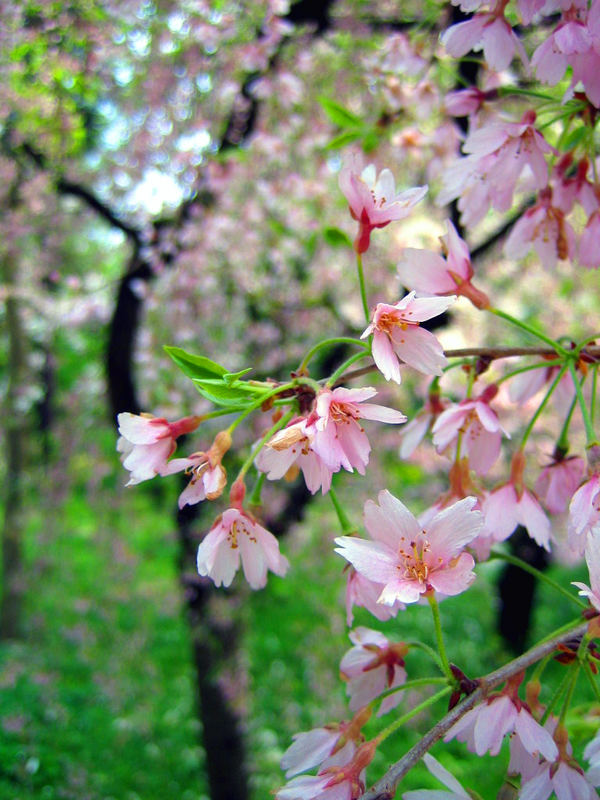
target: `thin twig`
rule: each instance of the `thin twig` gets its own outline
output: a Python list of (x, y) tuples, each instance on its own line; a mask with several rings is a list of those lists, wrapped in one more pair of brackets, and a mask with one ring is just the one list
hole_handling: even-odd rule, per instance
[(371, 788), (361, 796), (360, 800), (389, 800), (394, 797), (396, 786), (404, 776), (436, 742), (440, 740), (462, 716), (487, 697), (490, 691), (552, 652), (561, 644), (577, 639), (586, 633), (589, 622), (585, 622), (540, 644), (479, 680), (479, 687), (450, 711), (420, 739), (418, 743), (387, 771), (385, 775)]

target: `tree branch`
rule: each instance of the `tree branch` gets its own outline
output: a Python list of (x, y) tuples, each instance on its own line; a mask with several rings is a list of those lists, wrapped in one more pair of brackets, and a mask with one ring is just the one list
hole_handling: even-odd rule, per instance
[(559, 645), (581, 637), (586, 633), (589, 622), (584, 622), (538, 645), (502, 667), (490, 673), (479, 680), (480, 686), (476, 690), (450, 711), (399, 760), (386, 773), (373, 787), (363, 794), (359, 800), (391, 800), (394, 796), (397, 785), (406, 774), (436, 742), (440, 740), (462, 716), (486, 698), (490, 691), (554, 651)]

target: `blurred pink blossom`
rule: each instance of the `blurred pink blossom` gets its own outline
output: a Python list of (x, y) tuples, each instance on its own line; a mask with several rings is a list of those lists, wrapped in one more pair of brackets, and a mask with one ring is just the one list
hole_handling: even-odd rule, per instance
[(588, 533), (585, 549), (585, 557), (589, 573), (591, 588), (580, 582), (572, 582), (574, 586), (580, 589), (579, 594), (588, 598), (590, 602), (600, 614), (600, 529), (596, 528)]

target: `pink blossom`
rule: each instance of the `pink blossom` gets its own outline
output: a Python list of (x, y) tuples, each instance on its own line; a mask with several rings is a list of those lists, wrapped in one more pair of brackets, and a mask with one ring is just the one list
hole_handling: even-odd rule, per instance
[(371, 761), (375, 752), (376, 740), (362, 744), (349, 763), (339, 766), (332, 766), (322, 769), (317, 776), (304, 776), (296, 777), (275, 793), (276, 800), (356, 800), (364, 793), (365, 785), (365, 768)]
[(370, 445), (367, 436), (359, 422), (361, 418), (396, 424), (406, 422), (406, 416), (400, 412), (377, 404), (363, 402), (377, 394), (374, 388), (348, 389), (340, 387), (333, 390), (325, 389), (319, 393), (316, 399), (316, 410), (312, 412), (307, 423), (315, 426), (315, 432), (312, 448), (332, 472), (336, 472), (342, 467), (351, 473), (355, 468), (360, 474), (364, 474), (369, 459)]
[(504, 17), (504, 8), (507, 3), (502, 0), (498, 0), (491, 13), (476, 14), (472, 19), (454, 25), (444, 32), (441, 39), (449, 54), (459, 59), (471, 50), (483, 50), (485, 59), (492, 70), (501, 71), (508, 67), (516, 51), (526, 66), (527, 58), (522, 44)]
[(250, 514), (238, 508), (229, 508), (218, 518), (199, 546), (197, 557), (198, 574), (210, 577), (217, 586), (229, 586), (240, 565), (240, 558), (246, 579), (253, 589), (263, 588), (266, 584), (267, 569), (282, 577), (289, 567), (287, 559), (280, 554), (277, 539), (257, 522)]
[(121, 455), (123, 465), (131, 474), (127, 485), (133, 485), (152, 478), (156, 475), (166, 474), (168, 459), (176, 449), (176, 439), (182, 434), (191, 432), (197, 428), (200, 421), (200, 417), (185, 417), (171, 423), (164, 419), (145, 414), (139, 415), (123, 412), (117, 416), (120, 436), (117, 442), (117, 450)]
[(548, 171), (545, 154), (557, 152), (546, 141), (534, 125), (536, 117), (535, 112), (529, 111), (523, 115), (522, 121), (516, 123), (504, 122), (490, 123), (470, 133), (463, 146), (463, 150), (467, 155), (446, 171), (444, 178), (444, 186), (437, 199), (438, 205), (443, 205), (457, 198), (463, 224), (471, 227), (484, 218), (490, 206), (501, 212), (509, 211), (517, 182), (524, 170), (528, 172), (528, 189), (543, 189), (548, 184)]
[(269, 480), (277, 480), (283, 477), (292, 476), (297, 468), (301, 469), (308, 489), (313, 495), (321, 488), (323, 495), (329, 491), (333, 472), (338, 470), (332, 470), (312, 448), (312, 444), (316, 434), (316, 429), (314, 425), (309, 425), (306, 418), (302, 418), (293, 421), (275, 435), (259, 453), (256, 459), (256, 465), (259, 470), (266, 473)]
[(587, 537), (590, 532), (600, 530), (600, 473), (596, 472), (585, 482), (579, 488), (572, 497), (569, 507), (568, 530), (568, 541), (571, 548), (576, 552), (583, 554), (585, 550)]
[(442, 369), (447, 363), (442, 347), (435, 335), (421, 327), (419, 323), (445, 312), (456, 299), (455, 295), (445, 298), (427, 297), (416, 298), (414, 290), (394, 305), (378, 303), (372, 321), (360, 338), (365, 338), (373, 333), (372, 350), (373, 360), (386, 379), (401, 383), (400, 360), (426, 374), (442, 375)]
[(402, 259), (398, 265), (398, 274), (402, 283), (410, 289), (436, 295), (464, 295), (479, 309), (489, 307), (489, 301), (485, 294), (474, 287), (471, 283), (473, 274), (468, 246), (458, 234), (451, 220), (446, 220), (447, 234), (440, 237), (446, 258), (428, 250), (405, 248)]
[(397, 600), (392, 606), (383, 605), (377, 602), (380, 595), (384, 588), (383, 584), (374, 583), (366, 578), (349, 565), (346, 565), (348, 569), (348, 574), (345, 598), (347, 626), (351, 626), (354, 618), (353, 611), (353, 606), (363, 607), (381, 621), (386, 621), (396, 616), (398, 611), (406, 607)]
[(547, 800), (553, 792), (558, 800), (597, 800), (598, 795), (592, 785), (585, 777), (582, 770), (572, 760), (568, 762), (560, 760), (559, 764), (544, 762), (540, 765), (536, 776), (523, 783), (519, 795), (519, 800)]
[[(408, 650), (407, 644), (399, 643), (391, 643), (382, 633), (362, 627), (358, 627), (348, 635), (355, 646), (345, 653), (340, 664), (340, 670), (343, 678), (347, 680), (347, 693), (350, 697), (350, 709), (355, 711), (367, 705), (387, 690), (401, 686), (406, 680), (406, 671), (404, 667), (404, 658)], [(378, 716), (387, 712), (401, 701), (401, 693), (397, 692), (385, 698), (380, 705)]]
[(567, 457), (563, 456), (544, 467), (535, 484), (536, 493), (544, 502), (549, 511), (556, 514), (566, 511), (569, 502), (579, 485), (585, 470), (585, 461), (580, 457), (573, 456)]
[(410, 457), (413, 452), (420, 443), (431, 428), (437, 418), (447, 406), (446, 401), (442, 400), (438, 391), (430, 391), (425, 406), (417, 413), (415, 417), (402, 428), (400, 433), (401, 439), (401, 443), (399, 453), (401, 458), (405, 459)]
[(554, 31), (546, 37), (533, 54), (531, 65), (535, 71), (537, 78), (547, 84), (554, 85), (561, 80), (567, 67), (572, 61), (574, 56), (579, 53), (583, 54), (589, 52), (591, 45), (591, 38), (584, 20), (582, 11), (574, 6), (563, 14), (561, 21)]
[(502, 541), (508, 538), (519, 524), (526, 528), (529, 536), (548, 551), (551, 527), (550, 523), (534, 494), (525, 488), (519, 493), (513, 483), (509, 482), (491, 492), (483, 502), (482, 508), (485, 518), (485, 529), (491, 531), (495, 541)]
[(525, 256), (532, 247), (536, 252), (543, 266), (548, 269), (555, 269), (558, 260), (573, 259), (575, 251), (575, 235), (562, 210), (552, 205), (552, 194), (550, 189), (545, 189), (540, 192), (538, 203), (527, 210), (517, 221), (510, 233), (504, 245), (504, 251), (509, 259), (519, 259)]
[(353, 564), (356, 570), (370, 580), (385, 585), (377, 602), (391, 605), (398, 600), (405, 603), (417, 602), (424, 593), (434, 590), (443, 595), (455, 595), (465, 590), (474, 580), (472, 556), (461, 551), (477, 536), (482, 524), (481, 513), (472, 510), (477, 500), (472, 497), (466, 498), (435, 515), (425, 532), (417, 520), (403, 504), (386, 490), (378, 494), (379, 505), (369, 500), (365, 505), (365, 524), (374, 541), (367, 541), (352, 537), (338, 537), (336, 551)]
[(600, 730), (595, 737), (589, 742), (584, 751), (584, 758), (590, 762), (590, 769), (588, 770), (587, 777), (590, 782), (595, 786), (600, 786)]
[(497, 393), (497, 387), (491, 385), (478, 398), (462, 401), (447, 408), (438, 418), (433, 428), (433, 442), (440, 454), (462, 433), (462, 443), (468, 455), (470, 464), (475, 471), (484, 475), (495, 462), (500, 452), (502, 434), (508, 435), (503, 429), (496, 414), (489, 405), (489, 400)]
[(572, 210), (576, 201), (582, 206), (588, 216), (589, 216), (600, 207), (600, 200), (595, 184), (589, 180), (590, 164), (587, 158), (583, 158), (578, 162), (573, 172), (573, 156), (571, 152), (562, 156), (554, 168), (552, 176), (553, 184), (553, 204), (567, 214)]
[(596, 210), (589, 218), (580, 238), (578, 254), (577, 258), (581, 265), (591, 269), (596, 269), (600, 267), (600, 210)]
[(309, 770), (316, 766), (343, 766), (351, 760), (356, 751), (356, 741), (346, 735), (347, 722), (346, 724), (326, 726), (293, 735), (293, 743), (286, 751), (281, 760), (281, 768), (285, 770), (287, 778)]
[[(560, 369), (557, 365), (545, 367), (541, 366), (539, 368), (527, 370), (513, 377), (510, 382), (509, 395), (511, 400), (521, 405), (525, 403), (533, 397), (546, 385), (551, 383), (556, 377)], [(554, 391), (553, 396), (557, 409), (561, 413), (567, 411), (572, 401), (575, 391), (570, 372), (565, 372)]]
[(454, 738), (466, 743), (469, 750), (480, 756), (489, 751), (491, 756), (498, 755), (505, 735), (513, 733), (518, 737), (525, 750), (531, 754), (538, 754), (552, 762), (558, 755), (558, 749), (550, 733), (533, 718), (528, 707), (518, 696), (517, 690), (523, 676), (522, 674), (508, 681), (503, 691), (488, 698), (486, 702), (470, 710), (453, 725), (443, 739), (447, 742)]
[(369, 248), (371, 231), (375, 228), (386, 227), (390, 222), (407, 217), (413, 206), (423, 198), (427, 191), (427, 186), (415, 187), (396, 194), (395, 182), (391, 171), (385, 168), (377, 177), (375, 165), (369, 164), (359, 175), (353, 166), (345, 167), (340, 171), (339, 182), (340, 188), (347, 199), (352, 217), (359, 222), (359, 230), (354, 245), (356, 252), (360, 254)]
[(423, 761), (429, 772), (433, 775), (450, 790), (450, 793), (433, 790), (421, 790), (405, 792), (402, 796), (402, 800), (471, 800), (472, 796), (465, 790), (454, 776), (447, 770), (429, 753), (425, 753), (423, 757)]
[(595, 529), (588, 534), (585, 549), (585, 556), (590, 578), (591, 588), (580, 582), (572, 582), (574, 586), (580, 589), (579, 594), (588, 598), (590, 602), (600, 614), (600, 529)]
[(446, 112), (452, 116), (457, 117), (471, 116), (477, 113), (487, 98), (487, 94), (476, 87), (468, 87), (470, 88), (449, 92), (444, 99), (444, 104)]
[(178, 504), (180, 509), (187, 504), (192, 505), (205, 499), (212, 500), (218, 498), (224, 490), (227, 480), (226, 472), (221, 463), (222, 458), (231, 446), (231, 436), (229, 431), (225, 430), (218, 433), (208, 452), (199, 451), (185, 458), (170, 459), (162, 475), (173, 474), (182, 471), (192, 475), (188, 485), (179, 496)]

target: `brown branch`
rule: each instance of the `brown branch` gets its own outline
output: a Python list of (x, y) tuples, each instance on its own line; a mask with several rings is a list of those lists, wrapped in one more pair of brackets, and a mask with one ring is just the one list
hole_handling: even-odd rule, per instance
[(579, 638), (586, 633), (589, 622), (585, 622), (536, 646), (502, 667), (490, 673), (479, 680), (480, 686), (476, 690), (450, 711), (420, 739), (418, 743), (387, 771), (385, 775), (371, 788), (361, 796), (358, 800), (391, 800), (394, 796), (397, 785), (406, 774), (436, 742), (440, 740), (462, 716), (487, 697), (490, 691), (552, 652), (560, 645)]

